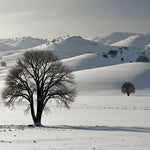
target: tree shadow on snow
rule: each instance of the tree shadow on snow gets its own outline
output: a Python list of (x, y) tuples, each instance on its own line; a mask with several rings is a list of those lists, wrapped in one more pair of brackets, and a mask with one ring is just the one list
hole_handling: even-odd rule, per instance
[(150, 132), (150, 127), (118, 127), (102, 126), (69, 126), (64, 125), (60, 126), (49, 126), (48, 128), (63, 129), (78, 130), (82, 130), (97, 131), (119, 131), (134, 132)]
[(37, 127), (30, 125), (0, 125), (0, 129), (2, 130), (3, 129), (22, 129), (20, 130), (29, 129), (39, 128), (43, 129), (41, 128), (53, 129), (68, 130), (81, 130), (85, 131), (83, 130), (88, 131), (119, 131), (123, 132), (121, 131), (128, 132), (141, 132), (150, 133), (150, 127), (127, 127), (111, 126), (113, 127), (109, 126), (70, 126), (66, 125), (50, 126), (45, 126)]

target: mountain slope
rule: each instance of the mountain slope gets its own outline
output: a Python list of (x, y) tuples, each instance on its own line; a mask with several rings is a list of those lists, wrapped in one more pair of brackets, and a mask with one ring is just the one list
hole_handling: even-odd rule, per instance
[(112, 44), (128, 38), (131, 36), (135, 35), (139, 35), (137, 33), (133, 33), (121, 32), (116, 32), (102, 36), (96, 37), (92, 39), (93, 41), (106, 45), (111, 45)]
[(37, 49), (42, 49), (53, 50), (54, 53), (59, 56), (59, 58), (63, 59), (72, 57), (81, 55), (87, 53), (101, 52), (101, 51), (109, 49), (108, 46), (107, 46), (100, 44), (97, 43), (89, 40), (83, 39), (82, 37), (78, 36), (72, 36), (74, 37), (70, 37), (64, 40), (57, 41), (53, 43), (48, 44), (50, 45), (45, 44), (41, 46), (37, 47)]
[(139, 49), (146, 49), (150, 43), (150, 34), (145, 34), (147, 35), (135, 35), (130, 37), (126, 39), (113, 44), (110, 46), (122, 46), (134, 48)]
[[(131, 62), (135, 62), (137, 58), (141, 55), (145, 55), (150, 58), (150, 51), (145, 51), (145, 54), (141, 53), (143, 52), (138, 50), (140, 49), (134, 49), (134, 50), (121, 47), (113, 46), (107, 46), (88, 40), (78, 36), (74, 36), (72, 37), (68, 37), (64, 39), (60, 39), (55, 41), (43, 44), (39, 46), (33, 48), (29, 48), (28, 50), (36, 49), (41, 50), (51, 50), (61, 59), (69, 66), (74, 70), (72, 71), (76, 71), (95, 68), (113, 65)], [(22, 50), (14, 50), (0, 51), (1, 59), (1, 61), (6, 61), (8, 65), (12, 65), (13, 59), (18, 57), (21, 53), (23, 53), (26, 49)], [(24, 42), (25, 44), (25, 41), (27, 42), (26, 46), (30, 44), (27, 41), (31, 41), (27, 38), (26, 40), (19, 40), (19, 43)], [(10, 42), (6, 40), (3, 40), (3, 43), (10, 43)], [(135, 35), (133, 39), (140, 35)], [(111, 55), (115, 52), (117, 54), (113, 55)], [(11, 44), (13, 44), (12, 41)], [(15, 43), (17, 46), (16, 42)]]
[(21, 37), (23, 38), (9, 39), (0, 39), (0, 51), (13, 50), (25, 49), (34, 47), (38, 46), (47, 42), (47, 40), (40, 39), (36, 38), (26, 37)]
[(118, 50), (115, 51), (117, 52), (116, 56), (111, 56), (108, 52), (102, 53), (104, 52), (92, 53), (88, 53), (73, 57), (61, 60), (65, 63), (65, 64), (69, 66), (73, 71), (77, 71), (82, 70), (96, 68), (107, 66), (110, 66), (118, 64), (122, 64), (132, 62), (136, 62), (137, 58), (141, 55), (145, 56), (146, 54), (150, 59), (150, 52), (148, 52), (144, 54), (141, 53), (136, 51), (127, 50), (123, 49), (122, 51)]

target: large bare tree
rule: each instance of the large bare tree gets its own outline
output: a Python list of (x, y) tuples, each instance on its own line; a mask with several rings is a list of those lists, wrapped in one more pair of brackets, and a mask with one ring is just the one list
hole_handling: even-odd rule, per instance
[(68, 108), (69, 108), (70, 104), (70, 103), (74, 102), (75, 92), (75, 90), (72, 85), (74, 85), (74, 78), (72, 73), (71, 70), (60, 61), (57, 56), (55, 56), (52, 52), (47, 50), (48, 51), (37, 50), (39, 51), (31, 50), (33, 51), (28, 51), (24, 53), (22, 57), (18, 59), (15, 66), (10, 69), (6, 78), (6, 86), (3, 90), (2, 93), (2, 97), (8, 107), (9, 106), (14, 105), (16, 101), (20, 102), (23, 100), (27, 100), (29, 104), (28, 108), (29, 107), (31, 111), (31, 115), (35, 126), (40, 126), (41, 124), (41, 119), (43, 111), (45, 107), (49, 100), (55, 100), (58, 105), (60, 106), (64, 106)]

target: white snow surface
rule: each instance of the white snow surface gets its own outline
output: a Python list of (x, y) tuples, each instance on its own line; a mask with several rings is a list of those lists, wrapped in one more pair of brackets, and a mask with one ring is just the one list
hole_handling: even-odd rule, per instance
[(47, 42), (47, 40), (35, 38), (27, 37), (21, 37), (23, 38), (9, 39), (0, 39), (0, 49), (1, 51), (10, 50), (14, 50), (25, 49), (38, 46)]
[[(77, 56), (61, 60), (65, 63), (65, 64), (69, 66), (73, 71), (77, 71), (82, 70), (96, 68), (107, 66), (110, 66), (118, 64), (122, 64), (132, 62), (136, 62), (136, 60), (141, 54), (140, 52), (130, 51), (123, 51), (122, 55), (118, 50), (117, 56), (113, 57), (109, 55), (108, 56), (107, 58), (103, 57), (103, 54), (98, 52), (94, 53), (87, 53)], [(147, 55), (150, 56), (150, 53), (148, 52), (147, 51)], [(122, 62), (121, 60), (121, 56), (124, 60)]]
[(130, 36), (130, 37), (126, 39), (110, 45), (114, 46), (122, 46), (135, 48), (142, 49), (146, 49), (150, 43), (150, 34), (145, 34), (147, 35), (138, 35)]
[(121, 32), (115, 32), (113, 33), (107, 34), (100, 36), (99, 36), (92, 38), (92, 40), (105, 45), (110, 45), (114, 43), (118, 42), (122, 40), (124, 40), (130, 37), (130, 36), (137, 35), (139, 35), (137, 33), (133, 33)]
[[(136, 58), (142, 53), (135, 50), (123, 50), (122, 56), (124, 59), (123, 63), (120, 59), (121, 55), (119, 48), (117, 56), (113, 57), (108, 55), (108, 58), (103, 57), (104, 52), (106, 54), (112, 47), (107, 46), (88, 40), (86, 40), (80, 37), (70, 37), (60, 41), (56, 41), (56, 43), (46, 43), (35, 48), (38, 49), (43, 49), (52, 50), (57, 53), (64, 63), (73, 69), (76, 82), (77, 94), (76, 100), (72, 104), (70, 109), (59, 108), (53, 103), (48, 104), (52, 113), (43, 114), (42, 122), (45, 127), (32, 127), (27, 125), (32, 124), (30, 113), (26, 114), (23, 112), (27, 105), (26, 101), (20, 104), (16, 104), (15, 109), (12, 110), (5, 107), (1, 99), (0, 101), (1, 110), (0, 111), (1, 116), (0, 119), (0, 149), (3, 150), (60, 150), (149, 150), (150, 148), (150, 98), (150, 63), (139, 63), (135, 62)], [(1, 57), (1, 61), (5, 61), (8, 65), (5, 67), (0, 67), (0, 92), (4, 87), (4, 80), (10, 67), (14, 65), (16, 60), (26, 49), (5, 49), (1, 49), (0, 53)], [(135, 95), (127, 96), (121, 93), (121, 86), (125, 81), (133, 83), (136, 89)], [(145, 52), (148, 57), (150, 52)], [(132, 64), (128, 62), (133, 61)], [(137, 35), (131, 35), (132, 37)]]
[(118, 95), (122, 94), (120, 92), (121, 87), (124, 82), (130, 82), (134, 84), (137, 90), (148, 89), (150, 88), (150, 82), (148, 82), (150, 79), (150, 64), (148, 63), (127, 63), (129, 64), (124, 64), (112, 66), (104, 67), (93, 69), (91, 69), (80, 71), (75, 72), (76, 77), (77, 81), (77, 84), (79, 95), (101, 95), (105, 94), (104, 95), (114, 94)]
[(87, 40), (79, 36), (73, 36), (71, 37), (59, 40), (54, 43), (50, 43), (49, 45), (45, 44), (36, 48), (37, 49), (51, 50), (58, 56), (62, 59), (69, 58), (81, 55), (87, 53), (92, 53), (104, 51), (109, 49), (108, 46), (103, 45), (95, 42), (93, 41)]

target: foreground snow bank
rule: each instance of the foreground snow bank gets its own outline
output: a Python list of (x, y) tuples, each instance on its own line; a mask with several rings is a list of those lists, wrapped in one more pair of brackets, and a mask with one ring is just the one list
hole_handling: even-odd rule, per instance
[[(114, 150), (118, 150), (122, 149), (127, 150), (131, 149), (134, 150), (146, 150), (150, 149), (150, 144), (149, 140), (150, 136), (150, 119), (148, 119), (150, 115), (150, 109), (149, 96), (140, 96), (136, 95), (131, 97), (123, 96), (79, 96), (76, 101), (72, 106), (70, 110), (63, 109), (59, 109), (54, 106), (51, 106), (52, 113), (48, 116), (44, 115), (43, 118), (43, 124), (47, 125), (47, 127), (38, 127), (34, 128), (24, 124), (31, 123), (30, 116), (23, 117), (22, 109), (24, 108), (23, 105), (17, 106), (14, 111), (10, 112), (2, 107), (0, 111), (0, 114), (2, 114), (0, 124), (0, 149), (7, 150), (28, 150), (26, 149), (35, 150), (33, 149), (40, 150), (42, 149), (47, 150), (51, 149), (60, 150), (89, 150), (93, 149)], [(14, 125), (9, 125), (13, 123)], [(16, 125), (21, 124), (23, 125)]]
[[(131, 149), (134, 150), (147, 150), (150, 148), (149, 143), (150, 134), (149, 133), (133, 131), (131, 130), (124, 131), (118, 130), (114, 130), (114, 131), (104, 128), (104, 130), (89, 130), (79, 129), (79, 130), (71, 128), (70, 129), (66, 129), (62, 127), (58, 128), (36, 128), (6, 129), (0, 129), (1, 133), (0, 136), (0, 149), (5, 150), (42, 150), (40, 149), (49, 150), (97, 150), (95, 149), (101, 150), (99, 149), (108, 150), (118, 150), (122, 149), (127, 150)], [(118, 132), (113, 132), (116, 131)]]

